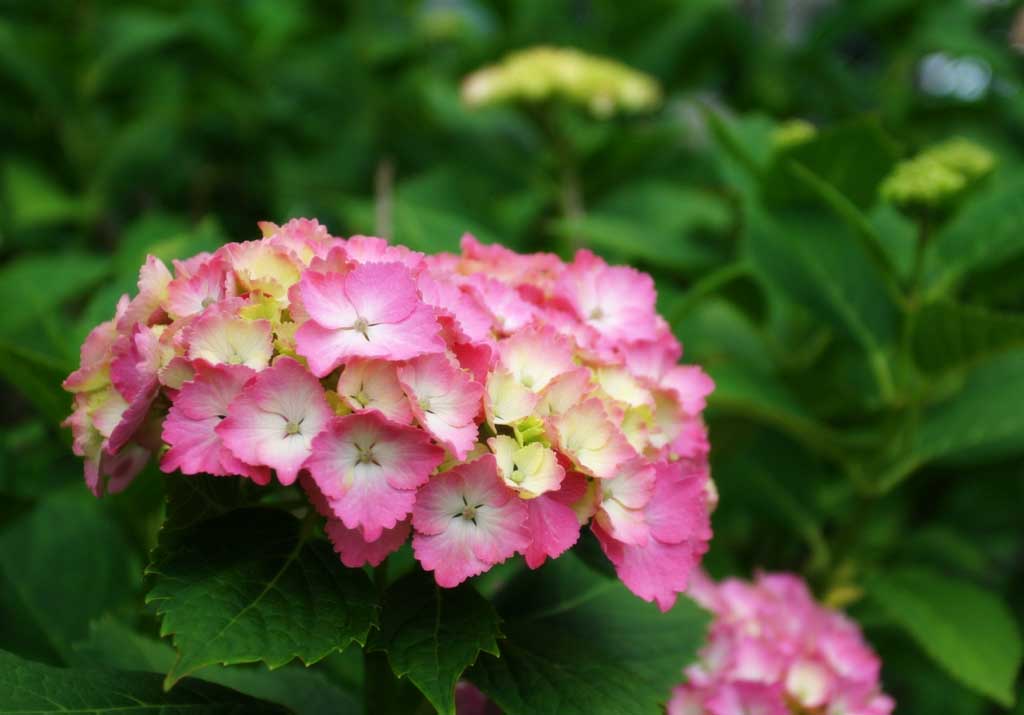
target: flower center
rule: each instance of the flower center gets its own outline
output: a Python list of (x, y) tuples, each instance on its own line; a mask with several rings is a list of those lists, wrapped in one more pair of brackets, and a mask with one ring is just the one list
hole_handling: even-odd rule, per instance
[(356, 444), (357, 452), (358, 452), (357, 459), (357, 464), (377, 464), (373, 450), (374, 445), (370, 445), (364, 448)]
[(593, 309), (589, 314), (588, 319), (594, 321), (598, 321), (605, 317), (605, 314), (602, 308), (599, 306)]
[(302, 421), (301, 419), (297, 421), (288, 421), (285, 430), (286, 436), (291, 436), (299, 434), (301, 431), (301, 427)]
[(431, 404), (429, 398), (423, 397), (418, 400), (418, 403), (421, 409), (425, 412), (431, 412)]
[(466, 521), (471, 521), (475, 526), (476, 522), (477, 511), (485, 504), (471, 504), (464, 494), (461, 498), (463, 505), (462, 509), (454, 514), (453, 518), (456, 519), (460, 517)]
[(368, 332), (369, 324), (365, 319), (361, 318), (357, 318), (352, 327), (353, 330), (361, 334), (369, 342), (369, 337)]

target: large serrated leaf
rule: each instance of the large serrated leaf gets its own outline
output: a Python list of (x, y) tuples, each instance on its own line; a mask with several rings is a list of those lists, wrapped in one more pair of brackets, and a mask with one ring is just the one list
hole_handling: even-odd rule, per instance
[(822, 221), (806, 215), (790, 214), (771, 217), (757, 211), (752, 217), (747, 249), (752, 265), (768, 284), (827, 323), (860, 343), (869, 354), (877, 355), (895, 339), (899, 322), (899, 312), (882, 273), (865, 252), (863, 245), (848, 235), (846, 227), (830, 221)]
[(997, 596), (971, 583), (951, 578), (923, 568), (908, 568), (874, 576), (868, 583), (869, 594), (885, 611), (891, 621), (907, 631), (928, 654), (951, 675), (969, 687), (1008, 707), (1014, 702), (1013, 686), (1021, 664), (1022, 646), (1020, 633), (1009, 609)]
[(861, 117), (836, 126), (824, 128), (808, 141), (783, 149), (775, 158), (775, 163), (766, 176), (765, 191), (768, 198), (785, 201), (814, 201), (816, 192), (792, 178), (791, 165), (797, 162), (861, 208), (869, 206), (877, 200), (877, 187), (899, 156), (898, 148), (893, 139), (886, 134), (877, 118)]
[(466, 584), (454, 589), (440, 589), (429, 574), (417, 569), (390, 586), (383, 600), (380, 630), (371, 641), (370, 649), (386, 651), (392, 670), (401, 677), (408, 677), (436, 708), (439, 713), (455, 715), (454, 688), (463, 671), (474, 663), (481, 651), (498, 656), (499, 618), (493, 607), (470, 585)]
[[(287, 707), (297, 715), (320, 715), (327, 712), (337, 715), (355, 715), (362, 712), (361, 704), (354, 695), (332, 682), (321, 669), (304, 667), (296, 663), (271, 671), (260, 665), (208, 666), (195, 672), (190, 678), (218, 684), (248, 695)], [(103, 667), (166, 674), (177, 657), (169, 643), (136, 632), (114, 619), (107, 617), (91, 623), (88, 639), (75, 644), (72, 664), (82, 667)]]
[(915, 362), (925, 371), (936, 372), (963, 367), (1003, 350), (1024, 345), (1024, 316), (991, 310), (983, 307), (959, 304), (952, 301), (941, 301), (925, 305), (915, 317), (912, 345)]
[(282, 715), (288, 712), (285, 708), (254, 699), (218, 685), (192, 680), (185, 681), (171, 693), (164, 692), (161, 686), (161, 677), (156, 674), (93, 668), (80, 670), (55, 668), (19, 658), (0, 650), (0, 715), (44, 715), (48, 713), (77, 713), (85, 715), (147, 715), (155, 712), (165, 715)]
[(68, 251), (54, 254), (25, 254), (4, 266), (0, 273), (0, 303), (7, 306), (18, 306), (18, 310), (10, 310), (0, 329), (0, 333), (8, 338), (13, 338), (28, 330), (39, 331), (41, 321), (52, 321), (56, 312), (67, 301), (83, 294), (110, 273), (111, 261), (107, 258), (79, 251)]
[(354, 642), (365, 643), (370, 628), (377, 623), (377, 607), (374, 589), (364, 571), (344, 568), (326, 541), (312, 538), (309, 522), (304, 523), (282, 510), (246, 507), (183, 529), (164, 530), (147, 573), (155, 577), (146, 602), (155, 603), (162, 620), (161, 635), (171, 635), (180, 656), (166, 677), (167, 687), (205, 665), (263, 661), (273, 669), (297, 658), (309, 665)]
[(984, 362), (969, 373), (961, 388), (954, 396), (927, 409), (921, 418), (910, 444), (891, 464), (874, 468), (878, 475), (878, 490), (884, 492), (898, 485), (920, 466), (930, 462), (973, 465), (992, 462), (1024, 452), (1024, 412), (1020, 409), (1024, 401), (1024, 350), (1014, 350)]
[[(19, 617), (21, 623), (0, 626), (0, 640), (6, 648), (55, 660), (51, 655), (66, 656), (72, 642), (86, 635), (89, 621), (107, 611), (135, 606), (140, 586), (140, 563), (120, 529), (85, 490), (77, 485), (70, 489), (52, 494), (39, 502), (33, 510), (7, 526), (0, 534), (0, 580), (4, 581), (0, 602), (18, 606), (17, 610), (0, 614), (0, 620)], [(24, 636), (43, 637), (42, 641), (25, 642), (18, 638), (19, 633)]]
[(60, 424), (68, 415), (70, 399), (68, 394), (61, 389), (61, 381), (67, 376), (69, 369), (56, 361), (33, 350), (24, 348), (0, 340), (0, 378), (20, 394), (43, 416), (53, 425)]
[(927, 286), (932, 294), (944, 294), (964, 276), (974, 271), (994, 267), (1024, 253), (1024, 187), (1024, 176), (1016, 176), (1011, 180), (994, 184), (992, 189), (972, 199), (954, 219), (934, 237), (926, 261)]
[(705, 243), (684, 234), (663, 232), (652, 228), (648, 221), (639, 221), (631, 218), (607, 214), (592, 213), (575, 219), (565, 219), (553, 223), (554, 230), (561, 235), (581, 237), (586, 245), (598, 251), (606, 252), (626, 260), (641, 260), (668, 270), (693, 272), (707, 269), (715, 265), (721, 257)]
[(565, 556), (513, 582), (503, 594), (499, 608), (507, 638), (500, 643), (501, 656), (482, 655), (468, 675), (507, 715), (657, 715), (670, 695), (671, 687), (682, 680), (682, 668), (692, 662), (704, 637), (708, 616), (685, 597), (667, 615), (628, 592), (620, 582), (597, 575), (571, 556)]

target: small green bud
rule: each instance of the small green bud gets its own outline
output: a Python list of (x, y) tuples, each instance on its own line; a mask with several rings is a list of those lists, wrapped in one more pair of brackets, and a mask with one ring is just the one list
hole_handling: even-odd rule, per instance
[(774, 130), (772, 136), (772, 142), (776, 151), (781, 151), (809, 142), (817, 136), (817, 128), (811, 123), (802, 119), (792, 119), (777, 126)]
[(546, 447), (550, 447), (550, 443), (546, 436), (544, 421), (540, 418), (535, 416), (531, 416), (523, 419), (513, 425), (516, 440), (523, 446), (536, 442), (540, 443)]

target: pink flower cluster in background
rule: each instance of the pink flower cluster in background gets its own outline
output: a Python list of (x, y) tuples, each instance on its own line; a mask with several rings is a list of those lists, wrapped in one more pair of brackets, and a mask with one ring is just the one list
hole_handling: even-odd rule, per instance
[(246, 477), (259, 485), (299, 483), (327, 521), (326, 531), (346, 566), (377, 565), (411, 536), (415, 556), (442, 586), (451, 587), (519, 553), (533, 569), (570, 548), (588, 523), (623, 581), (635, 593), (667, 610), (684, 589), (710, 538), (708, 445), (701, 413), (713, 383), (699, 367), (679, 365), (681, 347), (655, 309), (655, 288), (650, 276), (627, 267), (610, 266), (586, 250), (568, 264), (551, 254), (524, 255), (464, 237), (461, 253), (429, 256), (370, 237), (335, 238), (314, 220), (294, 219), (283, 226), (262, 223), (263, 237), (174, 262), (173, 272), (152, 256), (141, 269), (137, 296), (121, 298), (114, 319), (95, 328), (81, 349), (81, 367), (64, 382), (76, 405), (70, 419), (76, 453), (84, 458), (86, 482), (96, 495), (120, 491), (155, 456), (164, 472)]
[(752, 583), (730, 578), (716, 585), (697, 571), (689, 594), (714, 614), (706, 644), (700, 652), (699, 662), (685, 669), (686, 682), (675, 689), (668, 707), (668, 715), (789, 715), (793, 713), (821, 713), (825, 715), (889, 715), (895, 706), (892, 699), (881, 692), (879, 678), (880, 662), (855, 623), (842, 614), (817, 604), (802, 579), (792, 574), (760, 573)]

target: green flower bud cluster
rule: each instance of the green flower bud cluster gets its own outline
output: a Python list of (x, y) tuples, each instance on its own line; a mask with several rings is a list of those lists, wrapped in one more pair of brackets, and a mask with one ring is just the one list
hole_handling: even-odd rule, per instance
[(932, 210), (949, 206), (962, 196), (964, 192), (991, 172), (995, 164), (994, 155), (983, 147), (964, 138), (955, 138), (929, 148), (911, 159), (899, 163), (881, 185), (880, 190), (883, 200), (909, 211)]
[(815, 138), (818, 129), (811, 123), (802, 119), (792, 119), (779, 124), (772, 133), (772, 142), (776, 151), (782, 151), (805, 143)]
[(654, 78), (611, 59), (589, 55), (574, 49), (541, 46), (512, 53), (499, 63), (482, 68), (466, 77), (462, 86), (462, 98), (467, 105), (475, 107), (507, 102), (540, 102), (555, 98), (560, 98), (585, 107), (595, 116), (604, 118), (619, 112), (637, 112), (654, 108), (661, 101), (661, 88)]

